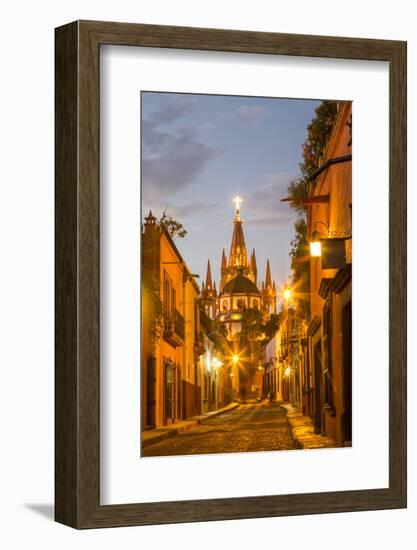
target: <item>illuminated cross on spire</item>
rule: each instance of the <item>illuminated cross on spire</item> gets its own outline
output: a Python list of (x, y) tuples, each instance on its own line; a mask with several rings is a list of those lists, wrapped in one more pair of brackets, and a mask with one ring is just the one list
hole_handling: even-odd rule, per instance
[(240, 207), (240, 203), (243, 202), (242, 198), (238, 196), (237, 196), (233, 199), (233, 203), (234, 201), (236, 205), (236, 210), (239, 211)]

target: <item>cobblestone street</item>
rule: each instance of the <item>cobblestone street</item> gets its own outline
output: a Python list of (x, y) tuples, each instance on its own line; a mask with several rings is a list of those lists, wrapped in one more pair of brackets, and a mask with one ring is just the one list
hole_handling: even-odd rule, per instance
[(217, 453), (295, 449), (295, 445), (287, 423), (286, 410), (277, 403), (262, 402), (254, 404), (241, 404), (238, 408), (208, 420), (184, 432), (163, 441), (150, 445), (144, 449), (143, 456), (160, 456)]

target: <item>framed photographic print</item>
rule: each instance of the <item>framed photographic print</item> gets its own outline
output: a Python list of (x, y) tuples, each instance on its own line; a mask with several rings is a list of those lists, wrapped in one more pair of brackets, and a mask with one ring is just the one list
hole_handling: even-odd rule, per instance
[(406, 46), (405, 42), (83, 21), (56, 28), (56, 520), (75, 529), (398, 508), (406, 507)]

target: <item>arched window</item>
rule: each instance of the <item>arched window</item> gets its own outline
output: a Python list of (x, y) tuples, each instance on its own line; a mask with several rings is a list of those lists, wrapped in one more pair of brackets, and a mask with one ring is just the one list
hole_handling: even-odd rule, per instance
[(222, 303), (222, 307), (223, 311), (226, 311), (228, 308), (228, 302), (227, 300), (223, 300)]
[(257, 300), (255, 300), (257, 299), (253, 300), (252, 304), (253, 306), (253, 308), (258, 309), (259, 305)]
[(241, 298), (237, 300), (237, 308), (239, 309), (243, 309), (245, 305), (245, 303), (243, 299)]

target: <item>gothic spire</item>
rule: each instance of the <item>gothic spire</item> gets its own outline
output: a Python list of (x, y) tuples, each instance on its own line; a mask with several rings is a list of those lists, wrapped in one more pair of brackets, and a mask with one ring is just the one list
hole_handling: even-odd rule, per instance
[(270, 266), (269, 259), (267, 261), (266, 273), (265, 284), (266, 288), (271, 288), (272, 286), (272, 282)]
[(223, 248), (221, 264), (222, 269), (227, 267), (227, 260), (224, 248)]
[(253, 249), (251, 254), (249, 266), (249, 275), (255, 283), (257, 286), (257, 267), (255, 249)]
[(256, 270), (257, 268), (256, 256), (255, 249), (253, 249), (252, 254), (252, 259), (253, 257), (252, 264), (252, 269)]
[(206, 285), (205, 285), (207, 290), (211, 290), (212, 286), (212, 278), (211, 271), (210, 260), (208, 260), (207, 266)]
[(242, 224), (239, 207), (241, 199), (237, 200), (238, 196), (235, 201), (237, 205), (232, 238), (229, 259), (229, 268), (237, 268), (239, 267), (246, 268), (248, 267), (248, 259)]

